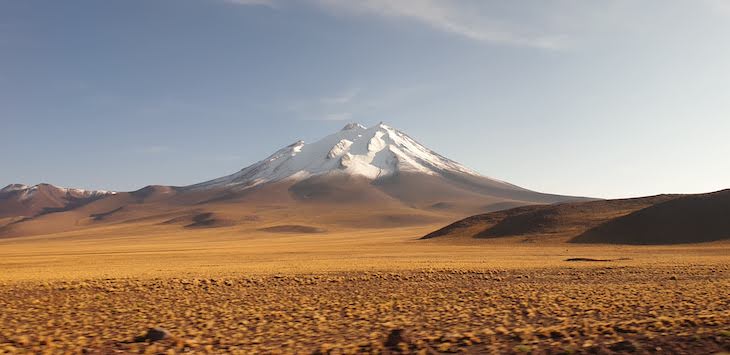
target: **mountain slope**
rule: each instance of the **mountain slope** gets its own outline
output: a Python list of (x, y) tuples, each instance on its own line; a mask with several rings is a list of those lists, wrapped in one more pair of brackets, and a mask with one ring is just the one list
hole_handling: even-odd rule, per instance
[(707, 194), (685, 196), (651, 206), (612, 220), (591, 229), (572, 239), (571, 242), (578, 243), (644, 244), (671, 244), (705, 242), (730, 239), (730, 189)]
[[(367, 191), (373, 195), (386, 195), (409, 206), (424, 208), (437, 204), (474, 211), (489, 209), (488, 206), (507, 202), (513, 205), (562, 202), (582, 198), (538, 193), (496, 179), (485, 177), (472, 170), (425, 147), (403, 132), (382, 123), (369, 128), (353, 123), (346, 126), (340, 131), (311, 144), (299, 141), (279, 150), (267, 158), (228, 176), (182, 188), (189, 192), (224, 190), (229, 198), (233, 198), (236, 193), (269, 183), (280, 182), (292, 184), (290, 191), (295, 197), (319, 201), (331, 200), (336, 201), (346, 201), (350, 197), (362, 196)], [(359, 193), (352, 193), (352, 188), (338, 185), (353, 182), (348, 177), (359, 177)]]
[(11, 217), (31, 217), (41, 214), (70, 209), (89, 203), (100, 198), (115, 194), (115, 192), (86, 190), (70, 188), (64, 188), (44, 183), (33, 186), (29, 186), (20, 184), (11, 184), (0, 190), (0, 218)]
[[(268, 182), (290, 179), (300, 180), (316, 175), (337, 172), (348, 175), (359, 175), (373, 180), (393, 175), (400, 172), (415, 172), (431, 175), (437, 175), (444, 171), (456, 172), (478, 176), (476, 172), (438, 154), (420, 144), (404, 133), (382, 123), (367, 129), (359, 124), (349, 124), (340, 131), (311, 144), (306, 144), (301, 140), (279, 150), (267, 158), (234, 174), (189, 187), (195, 189), (218, 187), (232, 187), (245, 188)], [(502, 185), (517, 188), (506, 183), (493, 181)]]
[[(388, 228), (409, 225), (432, 225), (479, 212), (492, 211), (515, 206), (553, 203), (587, 199), (575, 197), (539, 193), (482, 175), (425, 147), (403, 132), (381, 123), (369, 128), (356, 124), (349, 124), (339, 131), (311, 144), (300, 141), (280, 149), (270, 156), (231, 175), (184, 187), (151, 186), (132, 192), (121, 192), (109, 197), (102, 192), (91, 192), (76, 205), (64, 200), (57, 203), (48, 203), (26, 215), (34, 217), (3, 227), (0, 236), (11, 237), (129, 223), (144, 223), (162, 228), (182, 228), (193, 225), (203, 228), (233, 228), (255, 224), (265, 228), (281, 225), (303, 225), (323, 230), (331, 228)], [(20, 206), (0, 201), (9, 213), (19, 213)], [(38, 211), (55, 212), (43, 214)]]
[(516, 237), (523, 241), (530, 241), (551, 240), (564, 242), (594, 227), (618, 217), (661, 203), (679, 198), (681, 195), (659, 195), (640, 198), (566, 203), (551, 205), (525, 206), (496, 212), (477, 215), (463, 219), (426, 235), (420, 239), (463, 240), (509, 238)]

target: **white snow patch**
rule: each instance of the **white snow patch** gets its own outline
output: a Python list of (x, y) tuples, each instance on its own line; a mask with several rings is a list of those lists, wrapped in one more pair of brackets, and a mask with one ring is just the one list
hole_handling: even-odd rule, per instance
[(329, 152), (327, 156), (328, 159), (333, 159), (342, 155), (347, 152), (349, 148), (353, 143), (352, 141), (345, 139), (343, 139), (335, 145)]
[(382, 123), (369, 128), (356, 123), (350, 123), (338, 132), (325, 137), (318, 141), (309, 144), (299, 141), (279, 150), (267, 158), (229, 176), (190, 186), (193, 190), (214, 187), (229, 187), (246, 188), (263, 183), (288, 179), (300, 180), (311, 176), (333, 172), (354, 175), (360, 175), (370, 179), (374, 179), (395, 174), (400, 171), (407, 172), (416, 172), (431, 175), (438, 175), (448, 172), (453, 172), (481, 176), (476, 172), (427, 148), (414, 140), (404, 133)]
[(0, 192), (9, 192), (21, 190), (25, 190), (29, 188), (29, 186), (28, 185), (20, 184), (12, 184), (8, 185), (2, 189), (0, 189)]

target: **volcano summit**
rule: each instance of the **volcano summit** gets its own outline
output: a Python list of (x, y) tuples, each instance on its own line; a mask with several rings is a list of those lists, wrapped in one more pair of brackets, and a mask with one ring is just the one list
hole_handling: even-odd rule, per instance
[[(149, 186), (136, 191), (111, 194), (91, 194), (94, 198), (56, 210), (44, 209), (42, 213), (29, 209), (18, 209), (15, 201), (0, 199), (5, 218), (6, 225), (0, 232), (12, 235), (22, 235), (73, 229), (102, 224), (147, 221), (166, 225), (194, 227), (232, 227), (251, 220), (282, 222), (290, 216), (306, 220), (318, 228), (333, 225), (348, 227), (384, 227), (430, 223), (523, 205), (555, 203), (583, 199), (574, 197), (539, 193), (499, 180), (487, 177), (422, 145), (405, 133), (382, 123), (368, 128), (352, 122), (339, 131), (310, 144), (299, 141), (280, 149), (268, 157), (230, 175), (204, 182), (183, 187)], [(13, 191), (20, 184), (6, 188)]]

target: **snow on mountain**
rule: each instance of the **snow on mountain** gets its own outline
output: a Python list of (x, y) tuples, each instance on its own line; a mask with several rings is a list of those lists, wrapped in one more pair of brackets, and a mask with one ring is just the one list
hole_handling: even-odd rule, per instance
[(328, 173), (336, 173), (362, 176), (374, 180), (402, 172), (413, 172), (431, 175), (440, 175), (446, 172), (465, 174), (485, 178), (476, 172), (425, 147), (403, 132), (382, 123), (369, 128), (356, 123), (350, 123), (340, 131), (311, 144), (306, 144), (301, 140), (279, 150), (267, 158), (229, 176), (190, 186), (193, 190), (217, 187), (231, 187), (246, 188), (264, 183), (288, 179), (301, 180), (313, 176)]
[(98, 197), (106, 195), (116, 194), (117, 192), (101, 190), (88, 190), (73, 188), (69, 188), (59, 187), (54, 185), (42, 183), (32, 186), (21, 184), (11, 184), (1, 189), (0, 188), (0, 193), (6, 194), (13, 193), (15, 197), (20, 201), (28, 200), (41, 190), (51, 191), (58, 194), (64, 195), (70, 198), (81, 198)]
[(12, 184), (0, 189), (0, 218), (9, 217), (30, 217), (48, 213), (68, 210), (91, 202), (104, 197), (116, 194), (116, 192), (97, 190), (88, 190), (58, 187), (50, 184), (38, 184), (33, 186), (29, 186), (21, 184)]
[(28, 185), (20, 184), (10, 184), (5, 187), (1, 189), (0, 188), (0, 193), (11, 192), (13, 191), (24, 190), (28, 189), (29, 187)]

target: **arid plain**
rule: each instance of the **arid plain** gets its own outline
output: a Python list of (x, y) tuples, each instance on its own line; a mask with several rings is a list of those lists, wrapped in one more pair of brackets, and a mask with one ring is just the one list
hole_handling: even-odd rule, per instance
[(188, 186), (149, 186), (130, 192), (91, 191), (40, 184), (33, 186), (12, 183), (0, 191), (0, 350), (12, 353), (302, 353), (593, 353), (634, 352), (713, 353), (730, 350), (730, 190), (694, 195), (666, 195), (610, 200), (540, 193), (482, 175), (419, 144), (403, 132), (381, 123), (369, 128), (353, 123), (313, 144), (297, 142), (234, 174)]
[[(521, 237), (484, 240), (418, 240), (422, 236), (442, 226), (443, 222), (404, 228), (327, 228), (326, 232), (263, 231), (259, 222), (227, 227), (195, 229), (149, 223), (106, 225), (79, 231), (0, 240), (0, 307), (0, 348), (7, 352), (167, 353), (184, 352), (217, 353), (307, 353), (400, 352), (444, 353), (462, 351), (477, 353), (541, 352), (556, 353), (593, 352), (722, 352), (730, 348), (730, 242), (662, 246), (588, 245), (536, 241), (527, 243)], [(147, 329), (163, 327), (170, 335), (159, 342), (144, 338)], [(613, 261), (565, 261), (574, 257)]]
[(240, 0), (0, 1), (0, 354), (537, 354), (730, 354), (730, 4), (730, 0), (589, 1), (411, 0)]

